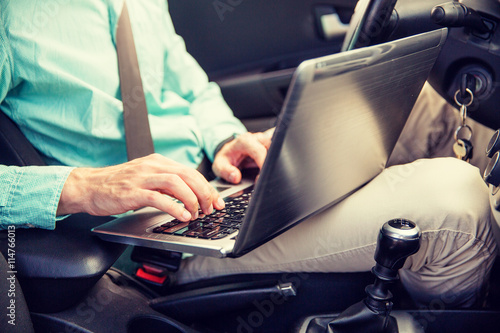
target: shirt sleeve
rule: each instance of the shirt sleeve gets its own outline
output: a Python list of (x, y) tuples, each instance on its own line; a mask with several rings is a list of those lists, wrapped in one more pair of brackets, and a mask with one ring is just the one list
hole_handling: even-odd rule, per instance
[[(68, 167), (40, 167), (36, 166), (22, 167), (0, 165), (0, 229), (5, 229), (11, 225), (18, 227), (36, 227), (48, 229), (55, 229), (56, 213), (62, 188), (72, 168)], [(12, 85), (12, 58), (8, 41), (1, 18), (0, 19), (0, 103), (4, 99)]]
[(168, 5), (166, 5), (165, 33), (163, 37), (169, 39), (168, 43), (169, 47), (166, 51), (165, 62), (166, 73), (165, 80), (168, 80), (170, 85), (175, 84), (182, 97), (191, 103), (190, 114), (195, 118), (203, 138), (204, 150), (209, 159), (213, 160), (215, 150), (220, 142), (235, 134), (241, 134), (247, 131), (244, 125), (234, 116), (232, 111), (224, 100), (219, 87), (215, 82), (209, 82), (207, 75), (192, 56), (187, 51), (183, 39), (176, 33), (168, 11)]
[(65, 182), (69, 174), (73, 168), (62, 166), (29, 166), (25, 167), (9, 166), (0, 165), (0, 228), (5, 229), (10, 225), (18, 227), (34, 227), (46, 229), (55, 229), (56, 213), (62, 189)]

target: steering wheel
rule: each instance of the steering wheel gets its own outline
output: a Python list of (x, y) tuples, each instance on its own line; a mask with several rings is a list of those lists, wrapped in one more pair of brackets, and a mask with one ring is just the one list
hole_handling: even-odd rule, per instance
[(346, 34), (341, 51), (345, 51), (370, 45), (382, 42), (384, 38), (383, 32), (389, 23), (397, 0), (359, 0), (355, 8), (355, 10), (350, 22), (349, 28)]

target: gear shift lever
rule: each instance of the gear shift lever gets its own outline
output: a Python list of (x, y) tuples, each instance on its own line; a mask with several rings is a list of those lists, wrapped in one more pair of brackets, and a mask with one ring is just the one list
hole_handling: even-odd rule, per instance
[(417, 252), (420, 246), (420, 230), (416, 224), (410, 221), (402, 219), (395, 219), (385, 223), (382, 227), (379, 234), (375, 256), (376, 265), (371, 269), (376, 278), (374, 284), (367, 286), (365, 290), (367, 295), (366, 299), (353, 305), (340, 314), (339, 316), (328, 324), (328, 332), (334, 333), (355, 332), (379, 332), (388, 333), (399, 332), (395, 318), (389, 315), (392, 308), (392, 300), (393, 296), (389, 288), (398, 278), (398, 271), (403, 265), (407, 257)]

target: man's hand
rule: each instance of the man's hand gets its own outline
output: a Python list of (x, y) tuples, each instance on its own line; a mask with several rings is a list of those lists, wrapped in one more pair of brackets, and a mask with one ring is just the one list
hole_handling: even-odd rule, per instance
[[(70, 174), (63, 188), (58, 208), (57, 215), (63, 215), (82, 212), (102, 216), (119, 214), (147, 206), (154, 207), (170, 214), (179, 220), (186, 221), (197, 218), (199, 206), (205, 214), (211, 213), (213, 209), (224, 209), (224, 202), (216, 191), (198, 171), (184, 166), (157, 153), (122, 164), (103, 168), (76, 168)], [(164, 195), (164, 193), (183, 202), (184, 207)]]
[(264, 162), (269, 147), (271, 143), (271, 139), (275, 129), (273, 128), (264, 132), (254, 133), (246, 133), (239, 136), (233, 140), (225, 144), (216, 155), (212, 167), (215, 174), (229, 182), (236, 184), (240, 182), (242, 177), (240, 169), (247, 167), (252, 167), (256, 166), (261, 168)]

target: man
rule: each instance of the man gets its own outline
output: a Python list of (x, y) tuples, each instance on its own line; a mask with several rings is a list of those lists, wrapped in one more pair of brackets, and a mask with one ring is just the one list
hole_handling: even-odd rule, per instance
[[(123, 8), (123, 0), (105, 2), (101, 0), (64, 2), (60, 0), (38, 2), (20, 0), (3, 4), (0, 9), (1, 67), (2, 71), (0, 96), (2, 111), (15, 120), (28, 138), (52, 166), (43, 168), (2, 168), (0, 201), (2, 224), (31, 225), (54, 229), (56, 217), (81, 211), (99, 215), (117, 214), (146, 205), (157, 207), (183, 220), (195, 219), (198, 206), (205, 212), (224, 206), (218, 195), (194, 169), (205, 154), (212, 160), (215, 173), (236, 184), (242, 178), (238, 168), (249, 156), (259, 168), (263, 162), (270, 139), (266, 133), (249, 134), (233, 116), (221, 97), (217, 87), (207, 82), (206, 76), (185, 50), (181, 38), (175, 34), (165, 1), (127, 1), (142, 75), (155, 149), (159, 154), (126, 162), (115, 45), (116, 23)], [(416, 301), (427, 303), (446, 294), (446, 306), (471, 306), (481, 300), (497, 246), (490, 232), (490, 212), (486, 188), (476, 168), (455, 159), (432, 159), (389, 168), (368, 185), (331, 209), (297, 226), (239, 259), (218, 259), (195, 257), (184, 261), (177, 279), (182, 282), (219, 275), (250, 272), (307, 271), (367, 271), (372, 266), (377, 232), (383, 222), (396, 217), (405, 217), (416, 221), (423, 231), (421, 251), (407, 260), (401, 279)], [(167, 200), (160, 194), (170, 194), (184, 202), (185, 208)], [(218, 145), (233, 134), (243, 134), (226, 144), (215, 154)], [(397, 162), (409, 162), (421, 156), (405, 156)], [(44, 12), (49, 19), (36, 19)], [(60, 165), (78, 166), (74, 170)]]
[[(219, 209), (223, 204), (218, 195), (194, 169), (206, 154), (214, 163), (215, 174), (233, 182), (239, 182), (241, 175), (237, 167), (246, 156), (252, 157), (259, 166), (263, 163), (270, 138), (262, 133), (242, 135), (222, 149), (214, 161), (214, 153), (218, 144), (232, 135), (246, 133), (245, 128), (233, 115), (221, 97), (218, 87), (208, 82), (206, 75), (192, 58), (186, 54), (182, 40), (176, 35), (167, 15), (165, 1), (155, 1), (140, 5), (133, 1), (130, 11), (150, 23), (145, 26), (132, 15), (131, 20), (136, 42), (156, 152), (171, 158), (152, 156), (104, 170), (82, 169), (73, 170), (67, 167), (35, 168), (1, 168), (4, 184), (17, 184), (16, 189), (24, 195), (9, 195), (10, 190), (3, 191), (4, 202), (11, 202), (3, 211), (2, 224), (29, 224), (37, 227), (53, 229), (55, 225), (54, 217), (81, 211), (102, 215), (120, 213), (147, 205), (162, 209), (183, 220), (194, 219), (199, 205), (207, 213), (212, 205)], [(116, 28), (123, 2), (118, 0), (108, 6), (86, 1), (75, 2), (53, 1), (38, 4), (31, 1), (19, 1), (14, 4), (2, 2), (2, 85), (0, 95), (2, 110), (16, 122), (27, 137), (45, 158), (49, 165), (94, 166), (116, 165), (127, 161), (123, 131), (115, 38)], [(171, 194), (186, 203), (186, 209), (159, 194)], [(92, 19), (98, 20), (101, 25), (94, 28)], [(111, 172), (114, 178), (102, 185)], [(140, 173), (142, 177), (129, 177), (134, 172)], [(41, 176), (45, 181), (33, 181)], [(107, 191), (106, 183), (111, 185), (111, 190)], [(24, 208), (30, 206), (28, 216)], [(118, 182), (122, 187), (114, 188)]]

